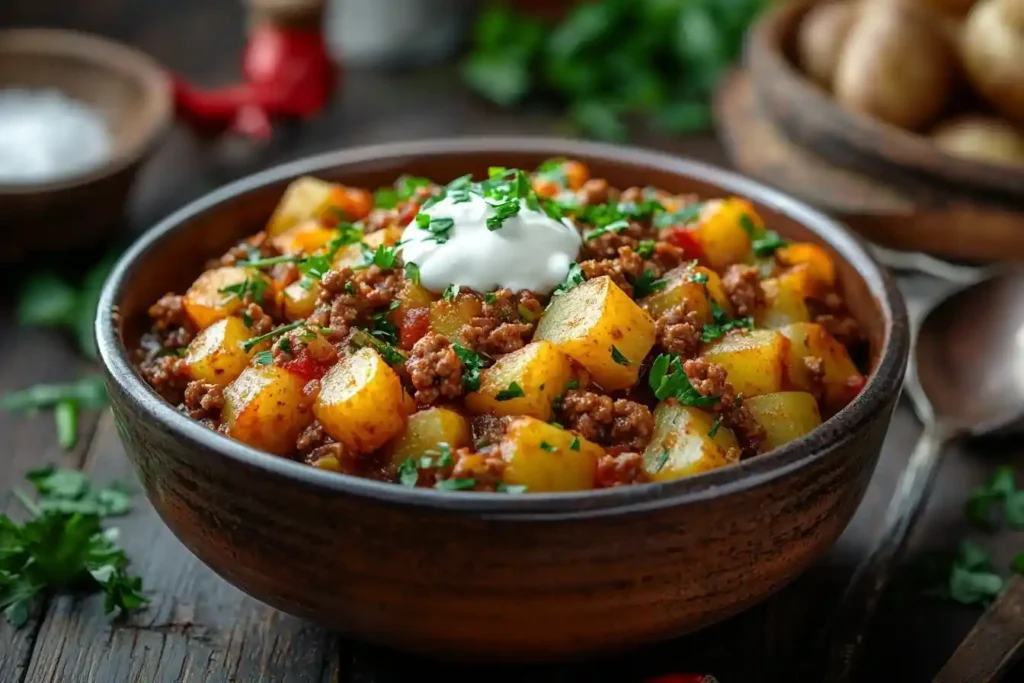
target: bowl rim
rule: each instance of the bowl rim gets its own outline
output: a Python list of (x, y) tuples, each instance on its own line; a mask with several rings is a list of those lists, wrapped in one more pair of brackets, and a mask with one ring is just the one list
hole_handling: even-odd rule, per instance
[[(645, 149), (550, 137), (495, 136), (442, 138), (364, 146), (323, 153), (279, 165), (229, 183), (175, 211), (138, 239), (118, 260), (101, 292), (94, 331), (108, 386), (170, 433), (196, 447), (211, 450), (234, 465), (258, 469), (328, 493), (353, 495), (384, 503), (521, 520), (563, 520), (642, 512), (704, 500), (762, 485), (832, 455), (857, 438), (860, 430), (893, 405), (901, 387), (909, 351), (909, 329), (904, 302), (891, 275), (872, 258), (862, 240), (827, 216), (780, 192), (732, 172), (699, 162)], [(808, 435), (756, 458), (677, 480), (599, 490), (518, 495), (497, 495), (485, 492), (446, 492), (398, 485), (324, 471), (246, 446), (195, 422), (163, 400), (137, 373), (119, 336), (116, 304), (122, 292), (137, 275), (132, 265), (193, 218), (231, 198), (303, 175), (318, 173), (360, 163), (418, 157), (511, 152), (555, 156), (600, 158), (614, 163), (651, 168), (718, 186), (723, 192), (748, 197), (805, 225), (858, 271), (886, 319), (885, 332), (877, 364), (859, 397)]]
[(9, 51), (32, 55), (66, 55), (90, 62), (104, 69), (121, 74), (138, 83), (143, 91), (143, 109), (147, 112), (146, 129), (133, 144), (108, 157), (102, 164), (72, 175), (47, 181), (27, 183), (0, 183), (0, 196), (23, 196), (64, 190), (84, 186), (114, 175), (137, 162), (156, 146), (169, 130), (173, 120), (173, 106), (170, 79), (165, 69), (149, 55), (129, 45), (98, 35), (70, 29), (29, 27), (0, 29), (0, 54)]

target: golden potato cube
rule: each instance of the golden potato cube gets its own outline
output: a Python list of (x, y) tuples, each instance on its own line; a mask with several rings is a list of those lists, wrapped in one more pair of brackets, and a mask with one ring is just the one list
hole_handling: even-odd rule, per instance
[(726, 313), (731, 315), (731, 306), (723, 288), (721, 280), (717, 273), (705, 267), (687, 264), (672, 270), (665, 274), (666, 287), (640, 300), (640, 305), (654, 318), (658, 318), (676, 306), (685, 305), (687, 310), (696, 312), (704, 323), (712, 320), (710, 301), (715, 301)]
[(564, 353), (585, 367), (600, 386), (609, 391), (631, 387), (637, 382), (641, 364), (655, 341), (655, 322), (606, 275), (585, 282), (564, 294), (554, 297), (540, 320), (533, 341), (547, 340), (552, 342)]
[(693, 235), (701, 247), (707, 263), (715, 270), (721, 270), (732, 264), (748, 262), (752, 260), (752, 240), (747, 228), (753, 228), (755, 234), (763, 230), (763, 223), (748, 201), (737, 198), (712, 200), (705, 203)]
[(279, 455), (286, 455), (294, 450), (299, 433), (313, 421), (313, 415), (308, 400), (303, 391), (305, 380), (273, 364), (263, 365), (251, 365), (223, 390), (224, 402), (222, 420), (226, 434), (255, 448)]
[[(401, 239), (402, 229), (396, 225), (373, 232), (363, 238), (362, 242), (371, 252), (381, 245), (392, 246)], [(365, 261), (363, 247), (357, 243), (344, 246), (338, 250), (333, 261), (333, 268), (338, 269), (360, 265)]]
[(547, 492), (594, 489), (598, 459), (605, 453), (601, 447), (568, 431), (531, 417), (520, 417), (511, 422), (500, 444), (500, 451), (506, 464), (502, 480), (506, 485), (525, 486), (528, 492)]
[[(267, 232), (272, 237), (283, 234), (301, 222), (309, 220), (322, 221), (330, 211), (341, 211), (338, 199), (338, 193), (343, 188), (339, 185), (312, 177), (306, 176), (294, 180), (286, 189), (267, 225)], [(339, 215), (339, 220), (345, 216)]]
[(798, 281), (793, 277), (783, 277), (766, 279), (761, 282), (762, 289), (765, 295), (765, 301), (763, 305), (758, 307), (754, 316), (756, 326), (760, 328), (777, 329), (796, 322), (807, 322), (811, 317)]
[(428, 290), (410, 280), (406, 280), (396, 298), (398, 305), (390, 314), (390, 318), (395, 324), (400, 324), (411, 310), (427, 308), (438, 298)]
[(721, 365), (727, 372), (728, 380), (738, 392), (747, 397), (782, 391), (786, 377), (786, 368), (790, 347), (788, 339), (777, 330), (754, 330), (731, 333), (708, 345), (700, 355), (707, 361)]
[(482, 312), (482, 303), (477, 297), (467, 294), (460, 294), (452, 301), (440, 300), (430, 303), (429, 319), (430, 329), (454, 342), (460, 341), (462, 328)]
[(716, 426), (716, 417), (701, 409), (672, 402), (661, 402), (654, 411), (655, 428), (654, 434), (643, 454), (643, 467), (652, 481), (660, 481), (679, 478), (718, 468), (738, 461), (739, 452), (737, 439), (731, 431), (720, 424)]
[(311, 254), (325, 247), (332, 240), (338, 237), (338, 231), (324, 226), (316, 220), (308, 220), (299, 223), (291, 228), (271, 239), (271, 244), (282, 254), (292, 255)]
[[(535, 341), (519, 350), (501, 357), (493, 366), (482, 371), (479, 391), (468, 394), (465, 400), (467, 407), (473, 412), (479, 414), (489, 413), (501, 416), (527, 415), (546, 421), (552, 417), (552, 400), (562, 393), (573, 375), (572, 366), (568, 358), (549, 341)], [(513, 386), (518, 387), (520, 396), (509, 398), (505, 396)]]
[(320, 392), (313, 410), (327, 433), (354, 453), (365, 454), (373, 451), (404, 432), (408, 414), (404, 390), (397, 374), (373, 349), (365, 347), (344, 358), (331, 368), (321, 381)]
[(303, 320), (307, 319), (314, 311), (321, 289), (319, 282), (309, 278), (302, 278), (286, 287), (281, 293), (285, 317), (292, 321)]
[(824, 390), (825, 394), (823, 412), (828, 415), (835, 413), (856, 397), (866, 381), (853, 362), (846, 348), (819, 324), (806, 322), (793, 324), (779, 330), (790, 342), (789, 359), (787, 365), (789, 385), (793, 388), (814, 393), (817, 388), (813, 379), (813, 374), (805, 361), (809, 357), (819, 358), (822, 362)]
[(764, 450), (771, 450), (808, 433), (821, 424), (819, 408), (813, 396), (805, 392), (779, 392), (745, 399), (744, 404), (756, 422), (764, 428), (766, 435)]
[(785, 266), (804, 269), (814, 284), (819, 288), (828, 289), (834, 286), (836, 276), (834, 262), (829, 253), (821, 246), (811, 243), (794, 243), (776, 250), (775, 255), (779, 263)]
[(404, 432), (387, 446), (387, 471), (393, 475), (402, 462), (411, 457), (419, 457), (429, 451), (437, 451), (442, 444), (447, 444), (452, 451), (458, 448), (470, 446), (472, 442), (472, 435), (469, 422), (465, 416), (449, 408), (436, 407), (416, 412), (409, 416)]
[(184, 359), (190, 375), (193, 379), (221, 386), (227, 385), (240, 375), (257, 349), (253, 348), (247, 353), (243, 348), (243, 342), (252, 337), (252, 333), (239, 317), (229, 316), (214, 323), (200, 332), (189, 345)]
[(186, 312), (194, 324), (200, 329), (204, 329), (216, 321), (238, 312), (243, 306), (243, 300), (234, 293), (222, 291), (224, 288), (242, 284), (247, 280), (263, 282), (269, 291), (269, 280), (255, 270), (231, 266), (215, 268), (206, 271), (196, 279), (184, 295), (183, 304)]

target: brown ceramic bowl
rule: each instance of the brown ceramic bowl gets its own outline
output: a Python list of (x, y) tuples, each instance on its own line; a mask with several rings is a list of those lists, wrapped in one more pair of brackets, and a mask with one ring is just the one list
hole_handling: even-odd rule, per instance
[[(284, 165), (234, 183), (181, 210), (150, 231), (123, 256), (102, 293), (96, 330), (118, 430), (147, 494), (161, 517), (190, 550), (228, 581), (266, 603), (368, 641), (446, 657), (504, 660), (542, 660), (602, 652), (667, 638), (711, 624), (751, 606), (790, 582), (831, 546), (852, 517), (870, 480), (900, 390), (910, 339), (904, 305), (892, 280), (868, 255), (860, 241), (827, 217), (777, 192), (727, 172), (663, 154), (600, 144), (541, 138), (496, 138), (428, 141), (344, 150)], [(771, 225), (785, 236), (822, 243), (837, 257), (839, 275), (853, 311), (872, 339), (872, 373), (861, 396), (811, 434), (765, 456), (678, 481), (588, 492), (510, 496), (414, 489), (326, 472), (251, 449), (193, 422), (157, 397), (134, 369), (127, 353), (144, 325), (146, 308), (163, 293), (188, 287), (206, 260), (262, 226), (290, 180), (307, 173), (358, 186), (378, 187), (407, 172), (446, 181), (466, 173), (485, 174), (489, 165), (531, 167), (556, 154), (579, 159), (616, 186), (649, 185), (707, 196), (735, 194), (750, 198)]]
[(95, 244), (117, 229), (131, 187), (141, 163), (170, 125), (173, 109), (168, 81), (159, 65), (147, 56), (127, 46), (87, 34), (54, 29), (11, 29), (0, 31), (0, 88), (55, 89), (94, 108), (102, 115), (112, 135), (113, 152), (105, 163), (86, 172), (48, 182), (0, 185), (0, 260), (15, 259), (27, 251), (60, 249), (67, 250)]

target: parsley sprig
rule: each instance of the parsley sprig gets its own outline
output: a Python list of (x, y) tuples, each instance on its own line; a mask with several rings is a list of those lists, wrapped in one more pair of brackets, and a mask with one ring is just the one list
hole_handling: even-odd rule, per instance
[(653, 361), (648, 379), (649, 385), (659, 401), (673, 398), (683, 405), (705, 408), (714, 406), (719, 400), (719, 396), (703, 396), (693, 386), (683, 368), (682, 362), (678, 356), (667, 354), (661, 354)]
[(100, 526), (103, 518), (127, 513), (130, 506), (129, 493), (119, 485), (95, 490), (83, 473), (73, 471), (45, 468), (29, 472), (27, 477), (37, 493), (36, 500), (18, 489), (14, 492), (31, 516), (27, 522), (20, 523), (0, 513), (0, 608), (9, 623), (16, 627), (23, 626), (42, 597), (48, 592), (90, 584), (105, 592), (105, 612), (124, 612), (144, 605), (147, 601), (141, 590), (141, 580), (127, 574), (128, 558), (117, 546), (117, 530)]
[(973, 523), (984, 529), (997, 528), (1000, 517), (1013, 529), (1024, 529), (1024, 490), (1017, 489), (1013, 467), (1005, 466), (997, 469), (989, 481), (971, 491), (965, 510), (968, 517)]
[(471, 392), (479, 390), (481, 381), (480, 374), (481, 370), (486, 367), (488, 362), (485, 357), (457, 343), (452, 345), (454, 351), (463, 365), (463, 371), (462, 375), (463, 385), (466, 391)]
[(752, 329), (754, 324), (752, 316), (733, 319), (715, 301), (711, 299), (710, 306), (713, 321), (704, 325), (701, 334), (701, 341), (707, 343), (712, 342), (722, 337), (731, 330), (744, 329)]

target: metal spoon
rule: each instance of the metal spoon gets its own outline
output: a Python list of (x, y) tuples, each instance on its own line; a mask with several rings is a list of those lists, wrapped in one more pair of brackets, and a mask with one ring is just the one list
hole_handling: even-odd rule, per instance
[(908, 369), (905, 387), (924, 429), (897, 484), (881, 534), (867, 558), (856, 568), (828, 630), (827, 667), (823, 683), (847, 683), (851, 678), (859, 650), (881, 595), (900, 558), (932, 484), (945, 445), (960, 436), (979, 436), (1021, 430), (1024, 425), (1024, 271), (1003, 273), (953, 293), (926, 312), (918, 331)]

